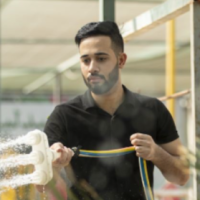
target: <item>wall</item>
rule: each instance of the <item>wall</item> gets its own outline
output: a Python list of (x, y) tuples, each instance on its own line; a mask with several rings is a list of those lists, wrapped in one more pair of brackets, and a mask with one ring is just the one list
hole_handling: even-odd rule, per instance
[(44, 102), (46, 103), (31, 103), (21, 102), (17, 103), (9, 102), (2, 102), (1, 105), (1, 137), (13, 136), (17, 136), (26, 134), (29, 131), (33, 131), (31, 130), (38, 129), (43, 130), (46, 121), (51, 112), (53, 111), (54, 105), (50, 103)]

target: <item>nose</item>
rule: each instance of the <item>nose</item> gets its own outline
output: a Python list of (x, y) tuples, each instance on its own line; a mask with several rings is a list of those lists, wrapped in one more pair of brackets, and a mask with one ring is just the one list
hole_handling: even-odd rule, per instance
[(90, 62), (89, 69), (89, 71), (90, 73), (99, 72), (99, 68), (98, 63), (93, 60)]

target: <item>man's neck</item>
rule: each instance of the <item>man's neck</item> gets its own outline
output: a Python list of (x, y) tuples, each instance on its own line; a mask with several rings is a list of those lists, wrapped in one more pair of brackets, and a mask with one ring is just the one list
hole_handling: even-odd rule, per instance
[(123, 101), (124, 97), (124, 92), (123, 88), (121, 84), (117, 84), (107, 93), (103, 95), (97, 95), (93, 93), (91, 93), (93, 98), (98, 106), (105, 111), (110, 114), (113, 115), (117, 109)]

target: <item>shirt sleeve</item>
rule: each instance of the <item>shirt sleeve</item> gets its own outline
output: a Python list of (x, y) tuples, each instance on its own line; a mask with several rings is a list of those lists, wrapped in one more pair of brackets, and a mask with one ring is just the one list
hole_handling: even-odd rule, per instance
[(63, 122), (62, 124), (63, 117), (62, 119), (62, 114), (61, 110), (59, 106), (56, 106), (52, 113), (51, 114), (48, 118), (48, 119), (45, 125), (44, 131), (46, 134), (48, 138), (49, 143), (50, 147), (53, 143), (60, 142), (61, 142), (63, 133), (65, 132), (65, 128)]
[(175, 140), (179, 137), (174, 121), (170, 113), (166, 107), (161, 101), (157, 100), (157, 117), (158, 115), (157, 122), (157, 128), (156, 141), (158, 144), (162, 144), (174, 141)]

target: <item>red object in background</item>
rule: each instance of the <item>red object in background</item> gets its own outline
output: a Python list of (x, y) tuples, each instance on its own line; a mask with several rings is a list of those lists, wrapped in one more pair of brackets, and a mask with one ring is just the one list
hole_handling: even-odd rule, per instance
[[(60, 182), (56, 184), (56, 188), (59, 193), (61, 197), (61, 199), (59, 199), (60, 200), (67, 200), (67, 195), (66, 186), (65, 182), (64, 184), (61, 182)], [(49, 199), (49, 200), (59, 200), (57, 199), (56, 197), (53, 193), (51, 193)]]
[[(176, 190), (180, 188), (172, 183), (166, 183), (162, 188), (162, 189), (167, 190)], [(164, 197), (160, 200), (181, 200), (181, 198), (177, 197)]]
[(57, 100), (55, 96), (51, 95), (49, 98), (49, 101), (52, 103), (63, 103), (68, 101), (69, 99), (69, 97), (65, 95), (64, 94), (61, 98), (61, 102), (57, 102)]
[[(69, 199), (67, 197), (67, 187), (65, 181), (60, 177), (58, 177), (56, 181), (55, 187), (54, 185), (56, 191), (59, 193), (59, 198), (60, 196), (59, 200), (65, 200)], [(47, 188), (46, 191), (46, 196), (47, 198), (45, 199), (50, 200), (58, 200), (58, 199), (54, 193), (51, 189), (52, 188)]]

